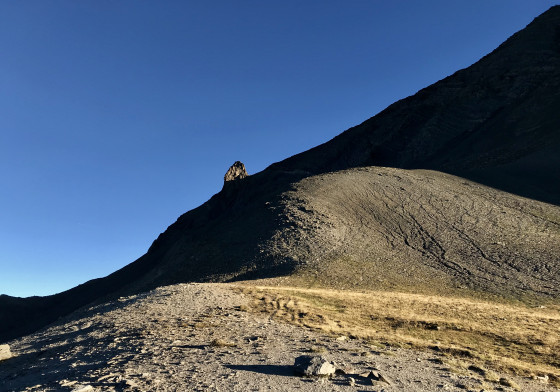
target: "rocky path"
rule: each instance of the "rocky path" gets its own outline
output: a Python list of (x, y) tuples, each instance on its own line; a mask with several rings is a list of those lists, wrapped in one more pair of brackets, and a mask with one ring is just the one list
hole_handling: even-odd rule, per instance
[[(44, 330), (9, 343), (14, 357), (0, 363), (0, 391), (7, 391), (326, 391), (510, 391), (514, 388), (484, 381), (477, 372), (455, 373), (433, 354), (401, 349), (378, 349), (356, 340), (326, 336), (304, 329), (272, 320), (267, 314), (255, 314), (248, 311), (247, 298), (227, 285), (211, 284), (183, 284), (160, 288), (148, 293), (130, 297), (77, 312)], [(301, 378), (293, 374), (294, 359), (301, 355), (319, 353), (333, 361), (348, 374), (339, 374), (330, 379)], [(553, 387), (519, 379), (511, 379), (524, 391), (555, 391)], [(375, 381), (365, 375), (372, 370), (381, 373), (388, 382)]]

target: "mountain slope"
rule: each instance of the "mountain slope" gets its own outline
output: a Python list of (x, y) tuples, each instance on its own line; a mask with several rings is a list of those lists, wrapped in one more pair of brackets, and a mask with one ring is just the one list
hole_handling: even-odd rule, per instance
[(559, 298), (560, 291), (560, 207), (523, 198), (438, 172), (369, 167), (312, 176), (297, 180), (290, 176), (277, 177), (273, 187), (262, 174), (234, 183), (201, 207), (185, 214), (156, 240), (148, 252), (135, 262), (103, 279), (98, 279), (51, 297), (24, 299), (4, 298), (0, 307), (1, 341), (30, 332), (87, 303), (139, 292), (162, 285), (191, 281), (221, 281), (288, 276), (295, 282), (343, 288), (406, 290), (427, 293), (468, 294), (484, 293), (508, 298), (549, 300)]
[[(558, 298), (560, 283), (559, 239), (560, 207), (522, 198), (438, 172), (405, 170), (423, 168), (457, 174), (506, 190), (560, 204), (559, 117), (555, 115), (560, 106), (560, 7), (554, 7), (477, 63), (393, 105), (381, 113), (320, 146), (290, 158), (249, 177), (227, 182), (221, 192), (199, 207), (183, 215), (158, 238), (143, 257), (107, 277), (97, 279), (51, 297), (25, 299), (0, 296), (0, 341), (32, 331), (83, 305), (168, 284), (193, 281), (209, 281), (294, 276), (305, 282), (342, 287), (381, 288), (457, 293), (462, 290), (511, 297)], [(390, 166), (401, 169), (375, 168), (371, 166)]]
[(302, 262), (296, 274), (306, 275), (308, 282), (316, 282), (323, 286), (398, 289), (441, 292), (462, 288), (508, 296), (541, 295), (558, 297), (560, 293), (560, 208), (509, 194), (449, 175), (431, 171), (367, 167), (309, 177), (294, 185), (294, 189), (286, 194), (283, 216), (294, 225), (279, 236), (290, 239), (290, 243), (273, 239), (273, 248)]
[(222, 211), (197, 230), (187, 230), (193, 216), (185, 215), (156, 242), (146, 256), (154, 259), (154, 270), (135, 283), (146, 287), (180, 282), (188, 279), (221, 280), (256, 278), (283, 275), (305, 276), (305, 282), (335, 287), (382, 288), (390, 289), (450, 292), (459, 289), (467, 289), (510, 297), (537, 296), (556, 297), (560, 296), (560, 207), (534, 201), (486, 187), (457, 177), (433, 171), (367, 167), (311, 176), (288, 184), (284, 191), (278, 194), (259, 192), (262, 188), (248, 181), (241, 184), (228, 212)]
[(404, 168), (426, 168), (460, 175), (505, 190), (560, 205), (560, 117), (557, 112), (560, 107), (560, 6), (554, 6), (536, 19), (523, 30), (515, 34), (494, 51), (476, 63), (392, 105), (374, 117), (336, 137), (327, 143), (273, 165), (271, 169), (294, 170), (306, 170), (314, 174), (362, 166), (386, 166)]

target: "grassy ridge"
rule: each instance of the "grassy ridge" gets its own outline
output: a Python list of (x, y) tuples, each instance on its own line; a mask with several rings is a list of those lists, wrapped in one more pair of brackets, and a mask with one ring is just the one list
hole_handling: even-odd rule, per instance
[(328, 333), (368, 340), (374, 347), (395, 346), (434, 350), (448, 356), (448, 365), (458, 371), (474, 370), (484, 374), (488, 381), (494, 381), (492, 369), (532, 378), (547, 376), (556, 386), (560, 386), (560, 306), (548, 304), (544, 307), (531, 307), (521, 304), (508, 304), (455, 297), (449, 297), (393, 292), (356, 291), (263, 286), (238, 286), (246, 293), (255, 297), (253, 310), (269, 313), (276, 318)]

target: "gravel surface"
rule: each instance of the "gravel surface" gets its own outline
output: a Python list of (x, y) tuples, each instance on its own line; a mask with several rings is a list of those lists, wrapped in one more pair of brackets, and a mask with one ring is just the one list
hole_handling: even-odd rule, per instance
[[(0, 391), (285, 391), (289, 390), (330, 391), (510, 391), (514, 388), (486, 382), (476, 372), (453, 373), (436, 354), (403, 349), (378, 349), (358, 340), (323, 335), (312, 331), (270, 319), (268, 314), (256, 314), (249, 311), (248, 298), (227, 284), (178, 284), (78, 311), (37, 333), (9, 342), (14, 358), (0, 362)], [(293, 373), (294, 359), (298, 356), (319, 353), (348, 372), (330, 379), (300, 378)], [(508, 377), (527, 391), (555, 391), (552, 387), (529, 380)], [(365, 378), (365, 373), (373, 370), (381, 373), (391, 384)]]

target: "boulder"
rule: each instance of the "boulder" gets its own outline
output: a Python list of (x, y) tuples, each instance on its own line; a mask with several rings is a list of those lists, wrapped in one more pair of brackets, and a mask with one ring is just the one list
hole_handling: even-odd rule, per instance
[(327, 361), (323, 356), (318, 356), (302, 355), (295, 359), (294, 369), (295, 373), (301, 376), (310, 377), (330, 377), (335, 374), (336, 368), (332, 362)]
[(12, 356), (9, 345), (5, 344), (6, 345), (0, 345), (0, 361), (11, 358)]

